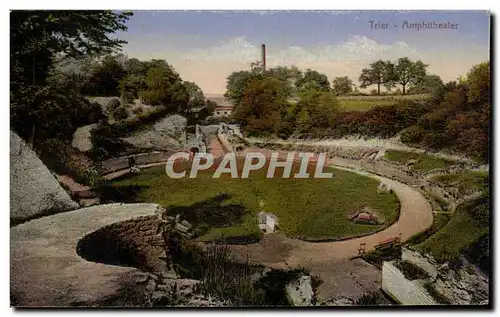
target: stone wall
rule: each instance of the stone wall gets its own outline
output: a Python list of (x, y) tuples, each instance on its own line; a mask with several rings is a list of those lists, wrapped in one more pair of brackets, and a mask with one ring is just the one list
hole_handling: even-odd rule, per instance
[(404, 274), (390, 262), (384, 262), (382, 269), (382, 290), (395, 300), (404, 305), (435, 305), (437, 304), (431, 296), (426, 292), (424, 288), (414, 281), (411, 281), (405, 278)]
[(140, 217), (112, 224), (99, 229), (87, 235), (78, 242), (77, 249), (77, 253), (83, 258), (89, 261), (115, 265), (136, 267), (143, 271), (152, 272), (167, 272), (168, 270), (166, 259), (166, 249), (162, 233), (162, 221), (157, 215)]
[(234, 151), (230, 142), (228, 138), (229, 127), (227, 124), (221, 123), (218, 128), (217, 135), (218, 139), (223, 146), (225, 151), (228, 152), (234, 152)]
[(10, 215), (11, 221), (18, 222), (39, 217), (43, 215), (76, 209), (80, 206), (71, 199), (67, 192), (62, 188), (54, 176), (38, 157), (34, 151), (16, 134), (10, 130)]
[[(161, 162), (166, 162), (171, 155), (176, 152), (171, 151), (167, 152), (157, 152), (143, 153), (134, 155), (136, 165), (143, 165)], [(125, 156), (123, 157), (113, 158), (102, 162), (102, 168), (104, 173), (108, 173), (129, 168), (128, 160), (130, 156)]]

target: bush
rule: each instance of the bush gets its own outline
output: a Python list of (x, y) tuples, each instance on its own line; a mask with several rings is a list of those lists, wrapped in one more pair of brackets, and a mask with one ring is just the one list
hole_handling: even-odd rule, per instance
[(133, 114), (135, 114), (137, 116), (142, 115), (144, 112), (143, 108), (139, 107), (134, 109), (133, 110)]
[(119, 108), (121, 104), (119, 99), (117, 98), (113, 98), (109, 100), (106, 106), (107, 111), (111, 113), (112, 112)]
[(100, 167), (92, 162), (86, 155), (73, 148), (69, 142), (57, 139), (47, 139), (41, 144), (37, 150), (37, 153), (48, 168), (59, 174), (68, 175), (73, 178), (77, 182), (91, 186), (95, 186), (101, 182)]
[(125, 107), (121, 106), (117, 108), (111, 113), (111, 114), (114, 120), (117, 121), (124, 120), (128, 118), (128, 113)]
[(133, 104), (134, 102), (134, 94), (126, 91), (127, 92), (123, 92), (121, 97), (123, 105)]
[(235, 306), (243, 305), (260, 306), (265, 303), (264, 292), (256, 286), (251, 276), (261, 269), (257, 267), (251, 267), (247, 264), (239, 264), (235, 262), (231, 251), (226, 244), (211, 244), (204, 250), (192, 242), (177, 236), (170, 236), (167, 238), (168, 246), (168, 252), (171, 254), (174, 267), (178, 273), (182, 276), (201, 280), (200, 291), (205, 295), (211, 295), (223, 300), (229, 300)]
[(400, 270), (401, 270), (406, 278), (410, 280), (425, 279), (429, 278), (429, 274), (427, 272), (416, 265), (410, 262), (406, 261), (402, 261), (400, 262), (396, 262), (395, 266)]

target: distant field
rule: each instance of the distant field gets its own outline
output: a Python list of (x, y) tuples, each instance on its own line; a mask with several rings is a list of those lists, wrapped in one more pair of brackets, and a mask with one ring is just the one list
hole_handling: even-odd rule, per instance
[(337, 97), (338, 101), (339, 101), (341, 110), (346, 111), (366, 111), (376, 106), (388, 106), (396, 104), (402, 100), (422, 100), (427, 98), (430, 96), (427, 94), (418, 94), (414, 95), (397, 95), (389, 96), (341, 96)]

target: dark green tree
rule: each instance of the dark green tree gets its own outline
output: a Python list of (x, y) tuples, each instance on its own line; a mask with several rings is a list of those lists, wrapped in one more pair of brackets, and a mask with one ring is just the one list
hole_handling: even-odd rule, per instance
[(64, 127), (70, 129), (74, 126), (74, 122), (82, 119), (70, 117), (71, 111), (64, 110), (74, 106), (67, 100), (68, 95), (75, 95), (56, 87), (48, 87), (47, 80), (57, 58), (76, 58), (110, 53), (119, 50), (124, 42), (111, 36), (117, 31), (126, 30), (126, 22), (132, 14), (128, 13), (118, 13), (110, 11), (72, 11), (54, 10), (52, 11), (11, 11), (10, 18), (10, 54), (11, 66), (10, 79), (11, 101), (11, 119), (12, 127), (23, 137), (30, 140), (31, 145), (35, 145), (35, 139), (45, 137), (49, 130), (55, 132), (53, 126), (57, 126), (55, 120), (62, 121), (71, 121), (66, 123), (60, 122), (60, 133), (69, 139), (73, 131), (63, 131)]
[(360, 86), (361, 88), (365, 88), (372, 85), (377, 85), (377, 94), (380, 94), (380, 90), (381, 86), (385, 86), (388, 89), (392, 88), (395, 79), (394, 72), (394, 65), (389, 61), (379, 60), (371, 64), (369, 68), (362, 69), (362, 72), (359, 78)]
[(426, 68), (429, 66), (420, 61), (413, 62), (406, 57), (398, 59), (398, 60), (394, 68), (394, 75), (395, 81), (402, 86), (402, 93), (405, 95), (408, 85), (416, 85), (422, 82), (426, 75)]
[(307, 69), (304, 73), (302, 77), (297, 80), (296, 85), (300, 92), (306, 91), (310, 89), (314, 89), (318, 91), (328, 92), (332, 90), (331, 89), (329, 81), (327, 76), (316, 71), (315, 70)]
[(342, 77), (335, 77), (333, 81), (332, 80), (333, 91), (334, 91), (336, 95), (340, 95), (347, 94), (351, 92), (352, 92), (354, 85), (353, 81), (348, 78), (350, 77), (344, 76)]

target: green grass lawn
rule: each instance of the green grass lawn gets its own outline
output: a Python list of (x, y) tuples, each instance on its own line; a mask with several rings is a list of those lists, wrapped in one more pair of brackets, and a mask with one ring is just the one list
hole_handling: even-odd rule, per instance
[(456, 211), (448, 222), (441, 229), (424, 241), (416, 245), (417, 248), (433, 255), (437, 261), (450, 261), (457, 260), (466, 248), (470, 246), (483, 236), (488, 233), (489, 228), (487, 219), (478, 220), (479, 217), (473, 217), (475, 211), (470, 211), (477, 205), (477, 201), (470, 201), (458, 206)]
[[(279, 220), (279, 230), (289, 236), (313, 239), (329, 239), (369, 233), (380, 229), (383, 225), (364, 225), (351, 223), (346, 217), (350, 212), (367, 205), (385, 217), (387, 224), (396, 221), (399, 213), (399, 201), (393, 193), (378, 194), (376, 189), (379, 181), (347, 171), (327, 168), (335, 175), (330, 179), (287, 179), (279, 178), (269, 179), (265, 177), (267, 170), (267, 164), (263, 169), (251, 172), (248, 179), (232, 179), (228, 177), (212, 178), (213, 170), (199, 172), (196, 179), (187, 178), (173, 179), (167, 176), (162, 166), (141, 171), (140, 175), (112, 182), (110, 185), (126, 193), (127, 187), (135, 189), (133, 201), (152, 202), (165, 206), (170, 214), (180, 213), (196, 227), (206, 229), (199, 239), (203, 241), (215, 240), (224, 237), (240, 237), (247, 236), (260, 237), (256, 215), (261, 209), (258, 204), (264, 203), (263, 210), (276, 214)], [(296, 171), (299, 166), (295, 166), (291, 171)]]
[(384, 157), (390, 161), (398, 162), (404, 164), (411, 160), (416, 160), (415, 164), (412, 167), (412, 169), (423, 172), (426, 172), (435, 169), (442, 169), (452, 165), (456, 163), (450, 160), (422, 153), (418, 153), (405, 151), (393, 150), (387, 150)]
[(427, 94), (419, 94), (417, 95), (401, 95), (379, 96), (341, 96), (337, 97), (339, 104), (339, 108), (343, 111), (366, 111), (376, 106), (385, 106), (396, 105), (399, 101), (404, 100), (421, 100), (429, 97)]
[(457, 187), (460, 194), (466, 194), (472, 192), (485, 190), (488, 186), (488, 180), (489, 176), (487, 172), (471, 171), (463, 171), (459, 173), (438, 175), (434, 176), (433, 179), (440, 184), (444, 186), (451, 187)]

